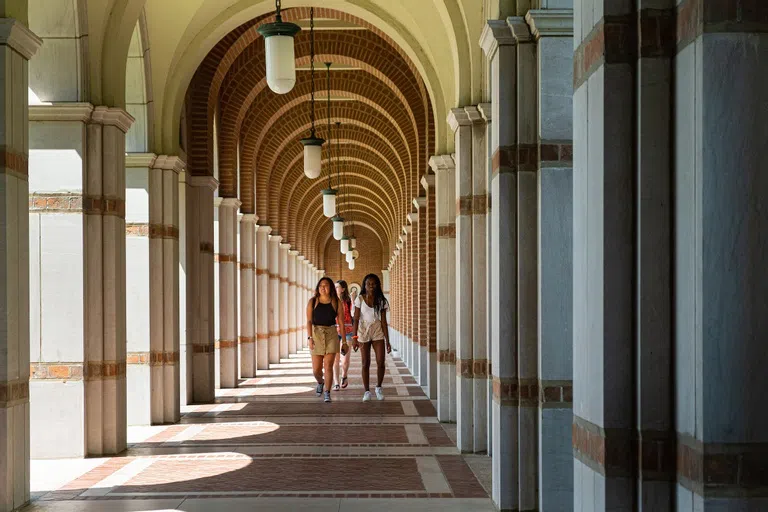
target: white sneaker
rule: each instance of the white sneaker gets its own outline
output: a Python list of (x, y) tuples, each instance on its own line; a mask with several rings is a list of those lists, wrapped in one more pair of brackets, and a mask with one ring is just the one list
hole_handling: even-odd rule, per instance
[(384, 398), (383, 389), (380, 387), (376, 387), (375, 389), (375, 393), (377, 398), (379, 401), (384, 400)]
[(364, 395), (363, 396), (363, 402), (367, 402), (371, 400), (371, 394), (369, 391), (365, 391)]

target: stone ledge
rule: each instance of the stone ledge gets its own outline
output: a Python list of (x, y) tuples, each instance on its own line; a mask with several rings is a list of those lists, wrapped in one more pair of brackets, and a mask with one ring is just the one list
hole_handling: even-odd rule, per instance
[(0, 18), (0, 45), (8, 46), (27, 60), (32, 58), (43, 44), (43, 40), (33, 33), (29, 28), (19, 21), (13, 18)]
[(525, 19), (533, 35), (537, 40), (543, 37), (573, 37), (573, 9), (533, 9), (526, 12)]

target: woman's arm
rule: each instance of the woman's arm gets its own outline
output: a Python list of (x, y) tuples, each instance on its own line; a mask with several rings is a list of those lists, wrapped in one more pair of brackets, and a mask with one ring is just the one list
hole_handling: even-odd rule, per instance
[(344, 311), (344, 305), (339, 298), (337, 305), (337, 325), (338, 331), (340, 336), (345, 339), (345, 334)]
[(389, 336), (387, 320), (387, 315), (386, 317), (387, 310), (385, 309), (380, 312), (382, 329), (385, 338), (386, 348), (388, 353), (392, 352), (391, 351), (391, 345), (389, 340)]
[(356, 307), (353, 322), (353, 334), (352, 339), (356, 351), (359, 345), (358, 336), (358, 331), (360, 312), (360, 308)]
[(314, 341), (312, 338), (312, 329), (313, 321), (312, 323), (313, 309), (313, 303), (314, 299), (310, 299), (307, 304), (306, 311), (306, 324), (309, 348), (312, 350), (314, 349)]

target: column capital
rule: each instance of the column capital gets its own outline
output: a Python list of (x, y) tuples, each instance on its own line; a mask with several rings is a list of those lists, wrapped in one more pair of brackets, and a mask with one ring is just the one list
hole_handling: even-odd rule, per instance
[(427, 197), (418, 197), (413, 199), (413, 204), (415, 208), (420, 209), (426, 206), (427, 201)]
[(257, 231), (262, 233), (266, 233), (268, 235), (271, 233), (272, 229), (270, 226), (266, 225), (258, 225), (257, 227)]
[(492, 121), (492, 103), (481, 103), (477, 106), (481, 115), (486, 122), (487, 123)]
[[(47, 105), (29, 105), (29, 121), (69, 121), (86, 122), (90, 120), (95, 107), (91, 103), (77, 102), (70, 103), (54, 103)], [(151, 155), (152, 162), (156, 156), (154, 153), (143, 154), (144, 155)], [(149, 167), (149, 164), (142, 166)]]
[[(412, 226), (410, 225), (407, 225), (403, 226), (403, 234), (406, 235), (410, 234), (412, 230)], [(410, 222), (410, 219), (409, 220)]]
[[(155, 168), (155, 162), (157, 158), (157, 155), (153, 153), (126, 153), (125, 158), (125, 168)], [(33, 116), (33, 107), (37, 111), (37, 107), (30, 106), (30, 121)], [(60, 119), (63, 120), (71, 120), (69, 119)], [(40, 113), (39, 109), (36, 113)], [(36, 119), (40, 121), (44, 119)]]
[(270, 235), (268, 240), (269, 240), (270, 243), (274, 243), (279, 245), (282, 240), (282, 237), (278, 235)]
[(540, 10), (530, 10), (525, 14), (525, 19), (533, 35), (537, 40), (543, 37), (557, 37), (555, 36), (569, 37), (573, 36), (573, 9), (542, 9)]
[(436, 174), (440, 171), (451, 170), (455, 169), (455, 162), (453, 156), (448, 154), (442, 155), (435, 155), (429, 158), (429, 164), (432, 169)]
[(319, 269), (318, 271), (321, 276), (325, 276), (325, 269)]
[(0, 18), (0, 45), (8, 46), (18, 53), (27, 60), (30, 60), (36, 53), (43, 43), (42, 39), (40, 38), (21, 22), (13, 18)]
[(289, 250), (288, 253), (289, 257), (296, 258), (298, 258), (299, 252), (296, 250)]
[[(186, 163), (180, 156), (158, 155), (153, 162), (153, 168), (167, 170), (171, 170), (177, 174), (183, 171), (186, 167)], [(126, 162), (128, 158), (126, 155)]]
[(282, 250), (286, 251), (290, 250), (291, 245), (287, 243), (280, 243), (279, 248)]
[(430, 188), (434, 187), (435, 183), (435, 175), (433, 174), (426, 174), (424, 175), (423, 175), (420, 181), (421, 184), (424, 189), (427, 190)]
[(495, 55), (499, 46), (516, 45), (516, 40), (512, 34), (506, 20), (488, 20), (481, 34), (479, 43), (488, 60), (492, 59)]
[(472, 122), (469, 116), (464, 108), (451, 108), (447, 117), (447, 121), (453, 132), (454, 132), (461, 126), (468, 126), (472, 124)]
[(481, 112), (479, 111), (478, 106), (465, 106), (464, 109), (471, 123), (475, 124), (476, 123), (483, 123), (484, 119)]
[(259, 217), (254, 214), (242, 214), (241, 221), (241, 222), (254, 224), (254, 225), (258, 222), (258, 218)]
[(235, 209), (239, 208), (242, 203), (236, 198), (232, 198), (226, 197), (225, 198), (221, 198), (221, 201), (220, 206), (232, 208), (236, 208)]
[(91, 116), (91, 122), (107, 126), (114, 126), (121, 130), (124, 134), (128, 131), (135, 120), (128, 112), (121, 108), (102, 106), (95, 106)]
[(513, 36), (516, 40), (518, 44), (532, 42), (534, 38), (524, 17), (516, 16), (507, 18), (507, 23)]
[(219, 182), (212, 176), (201, 176), (191, 175), (188, 179), (191, 186), (196, 187), (206, 187), (213, 191), (218, 188)]
[(411, 212), (413, 213), (410, 213), (406, 216), (408, 221), (411, 225), (419, 223), (418, 222), (419, 214), (415, 212)]

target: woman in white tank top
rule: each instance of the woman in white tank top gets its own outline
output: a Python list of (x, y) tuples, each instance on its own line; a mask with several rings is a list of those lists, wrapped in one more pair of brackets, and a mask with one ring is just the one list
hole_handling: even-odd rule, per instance
[(378, 400), (384, 400), (382, 385), (385, 372), (385, 361), (386, 353), (391, 353), (391, 347), (388, 336), (387, 317), (388, 303), (383, 293), (380, 280), (376, 274), (368, 274), (363, 281), (362, 289), (355, 302), (353, 329), (353, 345), (356, 350), (361, 346), (362, 372), (364, 391), (363, 401), (370, 401), (371, 397), (369, 388), (370, 372), (370, 352), (372, 346), (375, 353), (377, 366), (377, 384), (375, 391)]

